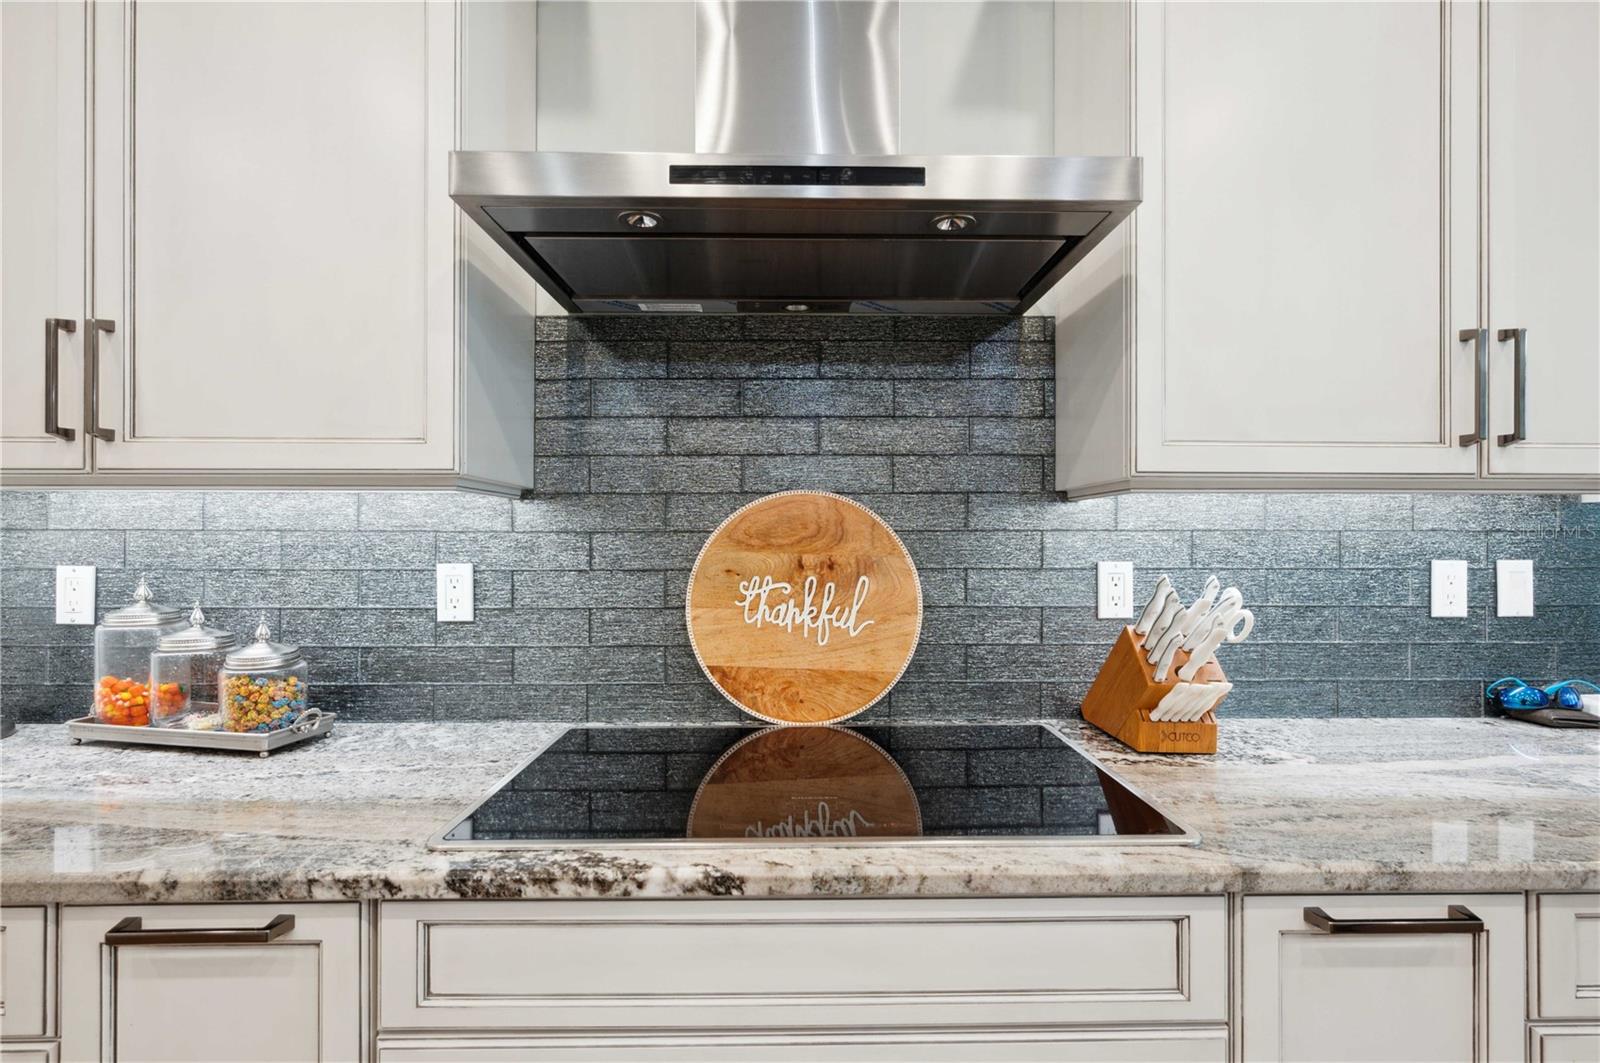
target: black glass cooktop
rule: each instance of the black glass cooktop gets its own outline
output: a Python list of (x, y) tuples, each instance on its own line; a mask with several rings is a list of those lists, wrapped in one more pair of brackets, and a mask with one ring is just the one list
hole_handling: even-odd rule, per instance
[(1123, 844), (1131, 841), (1194, 844), (1198, 839), (1049, 727), (1042, 725), (889, 724), (865, 727), (571, 726), (463, 816), (429, 841), (435, 849), (525, 848), (558, 845), (688, 842), (901, 844), (916, 840), (1024, 841)]

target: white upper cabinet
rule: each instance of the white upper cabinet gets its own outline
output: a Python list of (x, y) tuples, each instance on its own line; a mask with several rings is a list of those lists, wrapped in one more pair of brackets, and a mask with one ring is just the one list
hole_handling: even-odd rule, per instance
[(96, 11), (94, 317), (115, 321), (115, 331), (101, 336), (101, 420), (116, 439), (96, 449), (98, 468), (452, 468), (453, 458), (452, 208), (446, 173), (452, 132), (454, 14), (447, 4), (102, 4)]
[[(1064, 281), (1058, 293), (1058, 488), (1076, 496), (1134, 488), (1318, 487), (1600, 489), (1600, 349), (1597, 344), (1600, 113), (1595, 6), (1386, 3), (1200, 4), (1135, 4), (1122, 20), (1073, 18), (1056, 33), (1073, 55), (1132, 56), (1109, 74), (1125, 91), (1084, 90), (1079, 79), (1057, 79), (1058, 152), (1125, 150), (1144, 158), (1144, 200), (1122, 238)], [(1499, 328), (1528, 328), (1528, 441), (1497, 447), (1495, 435), (1511, 431), (1512, 342), (1496, 340)], [(1107, 128), (1120, 122), (1128, 135), (1108, 146)]]
[(1138, 471), (1285, 473), (1473, 473), (1477, 453), (1458, 444), (1459, 411), (1470, 416), (1473, 352), (1455, 333), (1476, 323), (1474, 93), (1442, 92), (1452, 58), (1465, 55), (1468, 75), (1476, 58), (1476, 27), (1427, 4), (1325, 3), (1268, 5), (1200, 3), (1138, 6), (1136, 151), (1145, 158), (1145, 201), (1137, 213), (1138, 335)]
[(72, 473), (86, 469), (87, 445), (84, 433), (83, 340), (82, 322), (86, 314), (85, 43), (85, 10), (82, 4), (29, 2), (0, 4), (0, 188), (0, 375), (0, 466), (40, 468)]
[[(1489, 325), (1493, 342), (1490, 364), (1493, 400), (1488, 458), (1492, 475), (1560, 474), (1600, 476), (1600, 252), (1600, 29), (1600, 5), (1590, 2), (1558, 3), (1493, 2), (1488, 5), (1487, 132)], [(1524, 332), (1523, 438), (1514, 440), (1518, 394), (1515, 329)]]
[[(68, 469), (102, 483), (464, 485), (512, 492), (532, 482), (532, 315), (526, 282), (465, 238), (448, 190), (449, 153), (465, 128), (480, 146), (530, 146), (533, 111), (534, 5), (484, 5), (480, 13), (447, 3), (5, 4), (4, 452), (7, 483), (69, 482)], [(57, 442), (43, 432), (46, 317), (77, 321), (59, 341), (61, 423), (78, 429), (76, 442)], [(485, 70), (468, 69), (467, 41), (477, 44)]]

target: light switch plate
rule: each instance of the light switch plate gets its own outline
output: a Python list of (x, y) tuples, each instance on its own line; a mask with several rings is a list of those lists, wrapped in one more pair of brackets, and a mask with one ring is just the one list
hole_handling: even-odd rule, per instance
[(473, 564), (469, 563), (441, 563), (436, 565), (436, 620), (440, 622), (471, 622), (474, 618)]
[(1119, 618), (1133, 618), (1134, 612), (1132, 582), (1133, 578), (1133, 566), (1131, 561), (1102, 561), (1097, 563), (1097, 616), (1102, 619)]
[(1464, 560), (1432, 560), (1431, 565), (1431, 616), (1436, 618), (1463, 617), (1468, 616), (1468, 562)]
[(1501, 559), (1496, 561), (1497, 616), (1502, 617), (1530, 617), (1534, 615), (1533, 566), (1531, 559)]
[(63, 625), (93, 625), (95, 621), (96, 591), (96, 568), (92, 566), (56, 566), (55, 604), (55, 623)]

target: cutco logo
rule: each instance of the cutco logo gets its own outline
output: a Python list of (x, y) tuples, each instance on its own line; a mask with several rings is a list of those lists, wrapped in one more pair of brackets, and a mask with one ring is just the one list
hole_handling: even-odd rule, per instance
[(793, 814), (769, 826), (759, 821), (747, 826), (744, 833), (746, 837), (786, 837), (855, 836), (861, 828), (872, 828), (875, 824), (867, 820), (858, 810), (852, 810), (842, 819), (834, 819), (826, 801), (818, 801), (815, 817), (807, 810), (798, 822)]
[(839, 592), (832, 580), (822, 586), (819, 599), (817, 577), (809, 576), (803, 581), (800, 599), (795, 601), (792, 584), (764, 575), (739, 582), (740, 596), (737, 603), (743, 610), (744, 621), (757, 627), (769, 624), (781, 627), (792, 634), (798, 631), (802, 638), (814, 638), (818, 646), (825, 646), (836, 628), (852, 638), (875, 622), (859, 618), (859, 613), (870, 590), (870, 582), (867, 576), (859, 577), (849, 604), (834, 604)]
[(1201, 740), (1200, 732), (1182, 731), (1171, 729), (1162, 729), (1161, 736), (1162, 741), (1186, 741), (1197, 742)]

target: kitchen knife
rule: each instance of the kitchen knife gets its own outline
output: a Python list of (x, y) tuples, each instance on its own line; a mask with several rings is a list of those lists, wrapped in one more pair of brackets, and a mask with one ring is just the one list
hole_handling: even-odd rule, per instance
[[(1205, 616), (1209, 618), (1218, 617), (1227, 612), (1242, 608), (1243, 598), (1237, 587), (1231, 587), (1222, 592)], [(1209, 632), (1211, 626), (1210, 622), (1202, 622), (1187, 632), (1182, 648), (1192, 653)]]
[(1157, 658), (1156, 648), (1160, 641), (1182, 610), (1183, 606), (1180, 598), (1174, 593), (1168, 597), (1165, 607), (1145, 637), (1144, 644), (1147, 650), (1147, 659), (1153, 664)]
[(1145, 635), (1165, 607), (1168, 595), (1174, 593), (1171, 583), (1167, 575), (1162, 575), (1158, 580), (1152, 595), (1134, 627), (1136, 634)]
[(1169, 646), (1176, 646), (1187, 638), (1209, 613), (1220, 586), (1215, 577), (1211, 577), (1207, 582), (1204, 592), (1188, 607), (1166, 631), (1157, 642), (1153, 648), (1154, 659), (1164, 657), (1170, 659)]
[(1180, 681), (1190, 682), (1204, 665), (1212, 659), (1216, 650), (1227, 637), (1230, 629), (1227, 623), (1219, 619), (1211, 628), (1192, 653), (1189, 659), (1179, 670), (1177, 674)]
[(1167, 636), (1161, 643), (1153, 677), (1154, 682), (1161, 683), (1166, 681), (1181, 639), (1177, 637), (1177, 628), (1175, 624)]
[(1201, 699), (1199, 708), (1191, 718), (1197, 720), (1212, 710), (1233, 687), (1232, 682), (1215, 682), (1203, 685), (1208, 695)]

